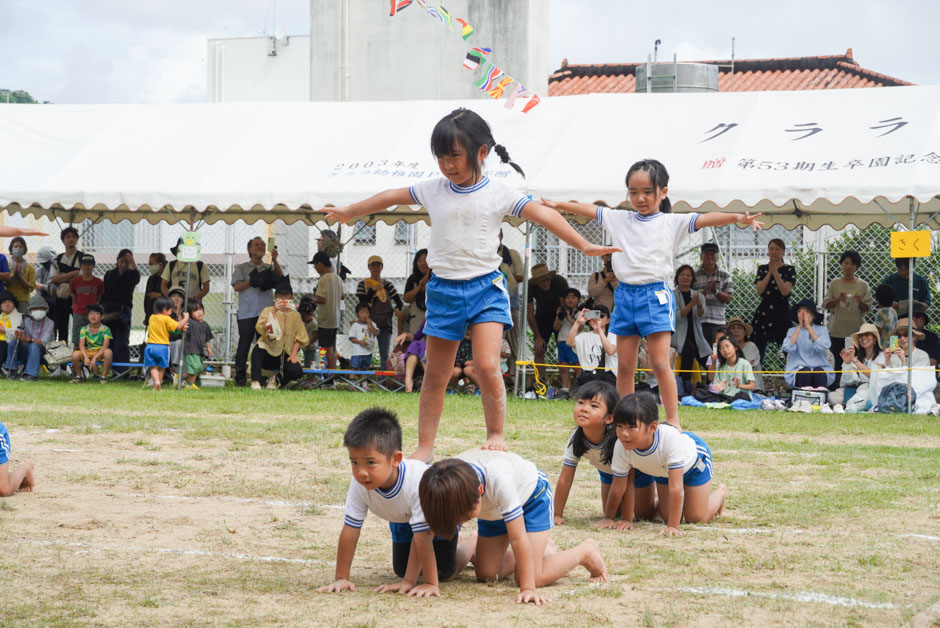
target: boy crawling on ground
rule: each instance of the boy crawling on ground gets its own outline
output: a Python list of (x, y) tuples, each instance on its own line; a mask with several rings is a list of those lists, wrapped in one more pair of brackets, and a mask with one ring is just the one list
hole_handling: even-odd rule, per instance
[(33, 471), (33, 462), (26, 460), (14, 471), (9, 470), (12, 451), (10, 438), (7, 429), (4, 424), (0, 421), (0, 497), (7, 497), (18, 491), (31, 492), (34, 486)]
[[(345, 508), (344, 524), (339, 539), (334, 583), (318, 588), (319, 592), (355, 591), (355, 586), (349, 579), (351, 565), (363, 522), (369, 511), (390, 522), (393, 540), (393, 561), (396, 574), (404, 579), (400, 583), (377, 586), (376, 592), (399, 592), (418, 597), (440, 596), (438, 580), (447, 580), (455, 574), (457, 542), (457, 533), (448, 539), (433, 539), (422, 511), (418, 493), (419, 482), (429, 465), (416, 459), (403, 459), (401, 427), (394, 413), (380, 408), (372, 408), (359, 413), (350, 423), (344, 436), (344, 445), (348, 450), (353, 479), (350, 483)], [(417, 585), (418, 573), (423, 573), (424, 584)]]

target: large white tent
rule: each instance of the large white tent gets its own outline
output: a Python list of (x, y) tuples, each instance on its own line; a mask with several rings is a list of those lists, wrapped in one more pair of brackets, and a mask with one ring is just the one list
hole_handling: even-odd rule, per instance
[[(70, 223), (83, 219), (169, 221), (317, 221), (322, 205), (348, 203), (390, 187), (406, 186), (440, 173), (428, 147), (432, 127), (441, 116), (458, 106), (471, 107), (490, 122), (496, 138), (527, 173), (525, 180), (491, 158), (489, 175), (536, 196), (620, 205), (625, 199), (624, 173), (631, 162), (647, 156), (661, 160), (671, 172), (670, 194), (676, 211), (762, 211), (770, 224), (797, 226), (892, 224), (891, 216), (908, 225), (912, 211), (925, 220), (940, 208), (940, 86), (873, 89), (711, 94), (596, 94), (545, 99), (527, 114), (492, 100), (395, 102), (65, 106), (0, 106), (0, 210), (31, 215), (54, 215)], [(400, 207), (379, 218), (388, 221), (427, 219), (423, 211)]]

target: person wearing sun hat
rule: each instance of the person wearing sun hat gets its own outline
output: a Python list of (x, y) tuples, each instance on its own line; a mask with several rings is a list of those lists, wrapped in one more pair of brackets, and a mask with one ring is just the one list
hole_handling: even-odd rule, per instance
[(831, 344), (828, 330), (822, 325), (823, 317), (812, 299), (804, 299), (791, 308), (791, 319), (795, 325), (788, 331), (781, 348), (787, 356), (784, 379), (790, 388), (827, 388), (834, 380), (835, 375), (832, 371), (832, 366), (827, 359), (827, 353)]
[(762, 368), (760, 355), (760, 351), (756, 344), (750, 341), (753, 330), (752, 326), (739, 317), (736, 316), (729, 319), (726, 325), (729, 331), (741, 348), (744, 358), (751, 364), (757, 390), (761, 391), (765, 390), (764, 385), (763, 377), (761, 372)]
[[(833, 405), (844, 404), (846, 412), (857, 412), (866, 410), (869, 406), (870, 392), (871, 370), (879, 367), (878, 359), (884, 360), (880, 339), (880, 330), (873, 323), (863, 323), (858, 330), (850, 335), (851, 345), (840, 350), (842, 364), (840, 386), (828, 394), (829, 403)], [(846, 400), (847, 389), (855, 388), (854, 393)]]
[(371, 322), (379, 329), (378, 342), (381, 369), (385, 368), (389, 351), (389, 345), (393, 332), (393, 322), (402, 318), (403, 303), (397, 291), (391, 282), (381, 276), (384, 265), (382, 257), (378, 255), (373, 255), (368, 258), (367, 265), (370, 275), (357, 283), (356, 294), (359, 303), (365, 304), (369, 309)]
[[(548, 268), (547, 264), (540, 263), (532, 266), (528, 289), (528, 297), (527, 322), (534, 335), (534, 359), (537, 364), (544, 363), (545, 351), (549, 340), (556, 335), (554, 328), (554, 321), (562, 306), (562, 302), (568, 289), (567, 281)], [(544, 377), (544, 367), (537, 367), (540, 379)]]
[[(919, 341), (923, 340), (925, 334), (915, 328), (912, 332), (914, 344), (911, 354), (913, 371), (911, 375), (911, 384), (915, 394), (914, 413), (921, 414), (940, 412), (936, 405), (933, 393), (936, 382), (935, 375), (926, 352), (916, 346)], [(908, 334), (911, 323), (909, 318), (903, 318), (898, 321), (897, 327), (892, 331), (892, 336), (897, 336), (897, 347), (893, 349), (889, 346), (885, 348), (879, 358), (878, 363), (887, 369), (903, 369), (890, 375), (881, 382), (882, 387), (893, 381), (907, 383), (907, 374), (904, 370), (908, 365)]]
[(940, 337), (925, 327), (930, 323), (930, 319), (924, 304), (915, 301), (913, 308), (913, 315), (909, 317), (909, 301), (905, 300), (899, 303), (898, 314), (899, 319), (907, 317), (912, 318), (914, 328), (924, 334), (924, 338), (917, 343), (917, 347), (923, 350), (928, 354), (932, 365), (936, 366), (940, 361)]

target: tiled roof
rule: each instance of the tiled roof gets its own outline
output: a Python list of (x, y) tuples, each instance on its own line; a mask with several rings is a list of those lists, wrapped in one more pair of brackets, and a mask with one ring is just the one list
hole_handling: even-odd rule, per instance
[[(778, 91), (853, 88), (913, 85), (911, 83), (860, 67), (852, 56), (850, 47), (844, 55), (767, 59), (735, 59), (733, 80), (729, 60), (698, 61), (706, 64), (719, 65), (719, 91)], [(570, 65), (565, 58), (561, 67), (549, 77), (549, 96), (558, 96), (591, 93), (635, 93), (635, 72), (637, 67), (646, 64), (600, 64)]]

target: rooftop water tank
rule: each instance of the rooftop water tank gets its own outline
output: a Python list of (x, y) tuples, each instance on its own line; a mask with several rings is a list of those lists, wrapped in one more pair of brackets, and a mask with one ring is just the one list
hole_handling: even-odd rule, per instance
[[(657, 62), (650, 65), (651, 70), (650, 91), (655, 93), (670, 92), (718, 92), (719, 69), (717, 65), (694, 63)], [(636, 93), (647, 93), (647, 64), (636, 66), (635, 76), (636, 80)]]

